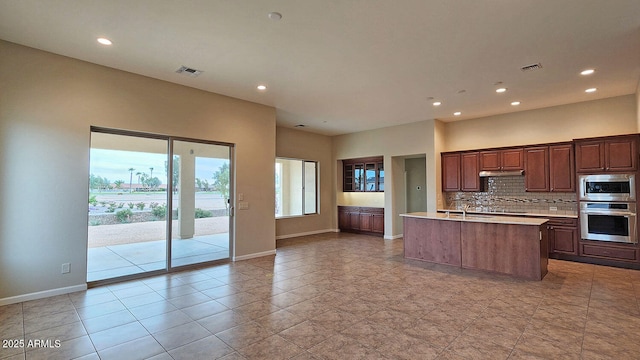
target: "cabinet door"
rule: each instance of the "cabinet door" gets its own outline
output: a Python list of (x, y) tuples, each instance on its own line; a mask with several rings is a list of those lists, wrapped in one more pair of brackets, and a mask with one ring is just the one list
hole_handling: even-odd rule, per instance
[(353, 211), (349, 213), (350, 225), (350, 229), (357, 230), (361, 229), (360, 228), (360, 213), (358, 212), (353, 212)]
[(573, 146), (570, 144), (562, 144), (560, 145), (553, 145), (549, 146), (549, 165), (550, 191), (555, 192), (575, 192), (575, 178), (574, 157)]
[(384, 214), (373, 214), (372, 217), (372, 222), (373, 220), (372, 227), (372, 231), (378, 233), (384, 234)]
[(473, 152), (471, 153), (465, 153), (461, 154), (461, 191), (480, 191), (481, 185), (479, 174), (479, 152)]
[(605, 169), (605, 156), (604, 141), (583, 141), (579, 142), (576, 142), (576, 172), (586, 172), (601, 171)]
[(365, 189), (365, 179), (364, 164), (354, 164), (354, 191), (364, 191)]
[(548, 148), (546, 145), (541, 147), (533, 147), (525, 149), (525, 191), (532, 192), (549, 192), (549, 171)]
[(343, 168), (343, 191), (347, 192), (350, 191), (354, 191), (354, 168), (353, 164), (345, 164)]
[(577, 255), (578, 251), (578, 241), (577, 230), (576, 228), (551, 226), (549, 231), (550, 237), (549, 236), (550, 244), (550, 253), (561, 253), (568, 254)]
[(460, 191), (461, 188), (460, 183), (460, 154), (456, 153), (457, 154), (443, 154), (441, 159), (442, 161), (441, 167), (442, 175), (442, 187), (444, 192), (451, 191)]
[(339, 210), (339, 229), (350, 229), (351, 227), (351, 221), (350, 214), (348, 211), (344, 210)]
[(377, 183), (378, 191), (383, 192), (384, 190), (384, 163), (380, 162), (381, 163), (377, 163)]
[(524, 170), (524, 161), (523, 148), (517, 149), (501, 150), (501, 170)]
[(366, 231), (372, 231), (372, 214), (366, 213), (359, 213), (359, 230)]
[(481, 151), (480, 154), (480, 171), (488, 171), (501, 170), (501, 164), (500, 151)]
[(637, 154), (636, 137), (632, 138), (626, 138), (605, 140), (605, 167), (607, 171), (635, 171), (637, 168)]

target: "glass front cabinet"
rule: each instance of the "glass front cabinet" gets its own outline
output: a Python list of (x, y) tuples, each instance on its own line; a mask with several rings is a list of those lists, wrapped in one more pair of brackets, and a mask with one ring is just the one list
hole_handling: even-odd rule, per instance
[(384, 192), (384, 166), (382, 157), (374, 157), (376, 158), (352, 159), (343, 160), (343, 192)]

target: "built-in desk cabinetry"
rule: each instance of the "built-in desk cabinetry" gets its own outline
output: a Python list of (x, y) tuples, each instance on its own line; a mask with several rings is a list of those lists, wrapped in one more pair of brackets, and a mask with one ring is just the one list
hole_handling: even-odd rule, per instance
[(338, 206), (338, 217), (339, 227), (340, 231), (363, 233), (378, 235), (384, 235), (384, 208), (351, 206)]

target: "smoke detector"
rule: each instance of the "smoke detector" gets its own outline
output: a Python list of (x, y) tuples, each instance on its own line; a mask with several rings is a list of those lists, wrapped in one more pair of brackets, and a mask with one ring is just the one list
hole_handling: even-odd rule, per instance
[(188, 75), (192, 77), (196, 77), (200, 75), (203, 71), (191, 68), (185, 66), (181, 66), (180, 68), (176, 70), (176, 74), (177, 73)]
[(535, 63), (537, 64), (532, 64), (521, 67), (522, 72), (535, 70), (542, 69), (542, 67), (541, 63)]

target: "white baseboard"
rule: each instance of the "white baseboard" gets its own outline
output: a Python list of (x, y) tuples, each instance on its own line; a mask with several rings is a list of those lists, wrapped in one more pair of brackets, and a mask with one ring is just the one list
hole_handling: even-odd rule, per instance
[(236, 256), (233, 257), (233, 261), (237, 261), (246, 260), (254, 258), (272, 255), (276, 254), (276, 249), (272, 250), (256, 253), (246, 255)]
[(338, 232), (341, 230), (337, 229), (326, 229), (324, 230), (319, 230), (307, 232), (292, 234), (276, 236), (276, 240), (278, 240), (297, 237), (324, 233), (333, 232)]
[(394, 235), (388, 236), (390, 235), (385, 235), (384, 238), (386, 240), (392, 240), (400, 238), (404, 237), (403, 236), (403, 234), (397, 234), (399, 235)]
[(67, 287), (48, 290), (4, 298), (0, 298), (0, 306), (34, 300), (60, 295), (81, 291), (87, 290), (87, 284), (81, 284), (83, 285), (78, 285)]

